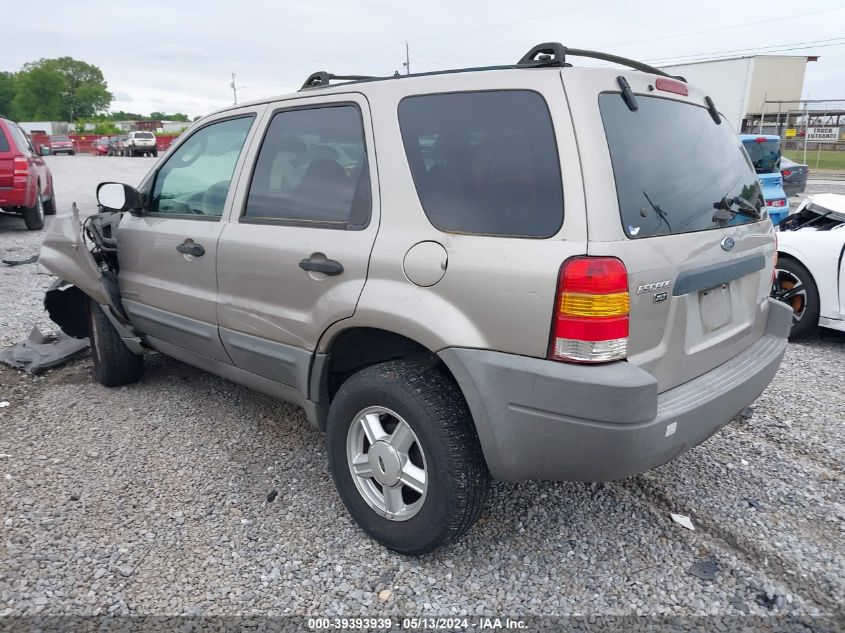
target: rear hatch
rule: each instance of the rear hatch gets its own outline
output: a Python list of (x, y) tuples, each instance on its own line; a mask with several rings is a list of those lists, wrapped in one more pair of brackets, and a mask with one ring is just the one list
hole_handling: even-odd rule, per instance
[[(587, 199), (589, 255), (619, 257), (628, 271), (630, 302), (628, 360), (655, 375), (660, 392), (686, 382), (733, 358), (763, 335), (775, 246), (773, 226), (765, 216), (758, 178), (731, 125), (706, 107), (705, 96), (683, 83), (639, 72), (572, 69), (562, 71), (577, 133)], [(622, 84), (631, 87), (628, 99), (622, 98)]]
[(0, 121), (0, 188), (11, 188), (13, 185), (13, 157), (18, 153), (14, 144), (4, 124)]
[(153, 134), (149, 132), (140, 132), (135, 135), (133, 139), (136, 146), (141, 147), (151, 147), (155, 145), (155, 138)]

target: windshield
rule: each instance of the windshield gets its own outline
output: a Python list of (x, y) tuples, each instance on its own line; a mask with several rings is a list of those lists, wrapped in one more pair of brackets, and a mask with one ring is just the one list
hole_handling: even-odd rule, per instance
[[(756, 176), (738, 138), (727, 123), (716, 124), (704, 107), (662, 98), (637, 95), (638, 109), (631, 112), (618, 92), (599, 95), (599, 105), (610, 152), (623, 226), (628, 237), (637, 238), (693, 232), (758, 221), (744, 208), (751, 205), (759, 209), (763, 203)], [(737, 204), (729, 204), (736, 198), (742, 198)]]
[(780, 158), (780, 144), (779, 140), (770, 139), (760, 139), (744, 140), (743, 144), (757, 173), (774, 173), (778, 171), (778, 166)]
[(52, 141), (61, 142), (68, 142), (70, 141), (69, 137), (65, 136), (54, 136), (50, 138)]

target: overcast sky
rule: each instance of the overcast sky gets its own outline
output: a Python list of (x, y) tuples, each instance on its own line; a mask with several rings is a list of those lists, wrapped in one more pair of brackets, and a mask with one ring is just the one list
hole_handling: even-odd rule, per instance
[(143, 113), (158, 111), (203, 114), (232, 103), (231, 72), (235, 71), (239, 102), (296, 90), (311, 72), (322, 70), (338, 73), (388, 75), (401, 68), (408, 40), (412, 72), (458, 67), (515, 63), (536, 42), (559, 41), (571, 47), (598, 49), (649, 62), (683, 61), (682, 56), (720, 57), (766, 51), (764, 47), (795, 47), (781, 54), (820, 55), (819, 62), (808, 64), (803, 93), (813, 98), (845, 98), (845, 4), (840, 0), (770, 0), (766, 2), (647, 0), (563, 0), (547, 4), (513, 1), (425, 0), (414, 2), (364, 0), (304, 1), (241, 0), (225, 2), (210, 0), (148, 0), (133, 3), (110, 0), (77, 0), (73, 2), (17, 2), (13, 11), (5, 11), (0, 70), (18, 70), (25, 62), (68, 55), (99, 66), (116, 98), (111, 109)]

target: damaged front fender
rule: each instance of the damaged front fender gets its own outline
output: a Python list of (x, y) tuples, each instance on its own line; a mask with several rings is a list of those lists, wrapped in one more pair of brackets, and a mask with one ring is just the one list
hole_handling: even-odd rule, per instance
[(56, 215), (41, 247), (39, 257), (39, 269), (47, 272), (73, 285), (101, 305), (110, 305), (112, 302), (102, 280), (103, 271), (97, 263), (88, 248), (84, 232), (84, 224), (80, 221), (78, 209), (74, 202), (72, 209), (73, 213), (69, 215)]
[(94, 309), (89, 298), (99, 305), (130, 350), (139, 354), (143, 353), (143, 347), (122, 306), (117, 276), (118, 270), (116, 231), (121, 217), (121, 213), (101, 213), (80, 221), (78, 209), (74, 202), (71, 214), (56, 217), (42, 245), (39, 257), (40, 270), (54, 275), (59, 278), (49, 287), (43, 303), (51, 318), (65, 333), (76, 338), (86, 338), (89, 332), (89, 309)]

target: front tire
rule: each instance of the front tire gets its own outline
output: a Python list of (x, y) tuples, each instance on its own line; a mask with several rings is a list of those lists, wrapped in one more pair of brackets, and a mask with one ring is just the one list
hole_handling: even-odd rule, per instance
[(790, 338), (794, 339), (806, 337), (815, 333), (818, 327), (820, 312), (820, 300), (817, 285), (806, 267), (796, 260), (788, 257), (780, 257), (777, 264), (772, 292), (772, 296), (790, 306), (793, 310), (793, 322), (790, 332)]
[(40, 185), (37, 188), (35, 205), (31, 208), (24, 209), (23, 216), (26, 228), (30, 230), (38, 230), (43, 229), (44, 225), (45, 212)]
[(102, 309), (95, 301), (89, 300), (88, 309), (90, 341), (94, 360), (94, 375), (98, 382), (107, 387), (119, 386), (136, 382), (140, 379), (143, 373), (143, 357), (134, 353), (127, 347)]
[(467, 405), (455, 382), (440, 369), (418, 362), (400, 360), (382, 363), (361, 370), (344, 382), (333, 399), (329, 412), (326, 438), (331, 472), (340, 496), (351, 515), (365, 532), (391, 550), (410, 555), (422, 555), (463, 536), (477, 520), (483, 508), (489, 486), (489, 475)]

